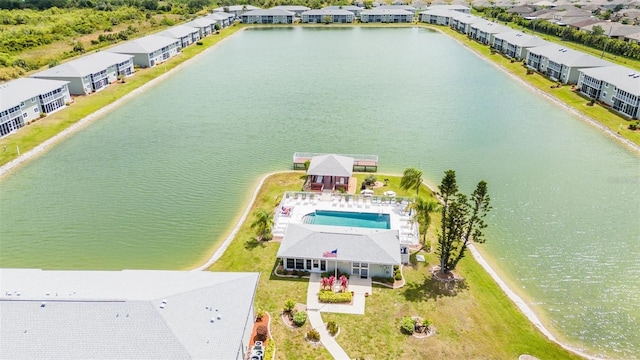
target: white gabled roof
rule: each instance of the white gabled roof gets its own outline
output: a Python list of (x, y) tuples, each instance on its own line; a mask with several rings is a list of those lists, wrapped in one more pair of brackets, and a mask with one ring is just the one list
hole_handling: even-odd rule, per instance
[(309, 175), (338, 176), (347, 177), (351, 177), (353, 170), (354, 158), (350, 157), (332, 154), (328, 154), (324, 155), (312, 156), (307, 173)]
[(205, 17), (201, 17), (193, 20), (185, 24), (185, 25), (190, 26), (196, 28), (202, 28), (209, 27), (215, 24), (215, 21), (209, 18)]
[(178, 39), (174, 39), (164, 36), (154, 35), (150, 35), (107, 49), (108, 52), (131, 54), (148, 54), (161, 49), (176, 43), (179, 47), (180, 42)]
[(302, 15), (344, 15), (351, 16), (355, 15), (351, 11), (343, 9), (334, 9), (325, 8), (321, 9), (315, 9), (303, 12)]
[(397, 264), (401, 263), (400, 246), (397, 230), (372, 229), (364, 228), (301, 224), (289, 224), (277, 254), (278, 258), (288, 257), (293, 258), (299, 258), (322, 259), (325, 252), (337, 249), (337, 260), (363, 262), (378, 264)]
[(28, 78), (21, 78), (0, 84), (0, 111), (2, 111), (17, 106), (22, 102), (32, 98), (60, 88), (69, 83), (68, 81)]
[[(260, 9), (261, 8), (255, 6), (249, 5), (232, 5), (227, 7), (228, 11), (234, 12), (235, 11), (242, 11), (246, 9), (247, 11)], [(213, 12), (223, 12), (225, 11), (225, 7), (217, 7), (219, 8), (213, 9)]]
[(461, 13), (454, 10), (442, 9), (435, 8), (437, 9), (428, 9), (424, 11), (420, 12), (420, 14), (444, 17), (452, 17), (457, 13)]
[(381, 7), (361, 11), (361, 15), (414, 15), (414, 13), (400, 8), (389, 8), (381, 6)]
[(335, 6), (327, 6), (322, 8), (322, 10), (347, 10), (351, 12), (357, 11), (356, 12), (363, 10), (363, 8), (357, 6), (351, 5), (347, 5), (339, 6), (333, 5)]
[(310, 8), (305, 6), (291, 5), (281, 5), (273, 7), (270, 9), (280, 9), (288, 11), (305, 11), (310, 10)]
[(111, 66), (128, 61), (130, 59), (134, 57), (131, 55), (121, 54), (104, 51), (100, 51), (100, 52), (89, 54), (76, 59), (32, 75), (32, 77), (48, 77), (57, 78), (64, 77), (68, 78), (73, 77), (82, 77), (102, 71)]
[(259, 273), (216, 273), (212, 272), (131, 270), (117, 271), (45, 271), (34, 269), (0, 269), (0, 358), (5, 359), (200, 359), (236, 359), (242, 345), (246, 322), (253, 323), (252, 307)]
[(600, 67), (613, 65), (612, 63), (595, 57), (576, 50), (566, 48), (556, 44), (551, 44), (549, 45), (530, 48), (529, 52), (534, 54), (543, 56), (556, 63), (566, 65), (572, 67)]
[(455, 11), (460, 12), (459, 10), (469, 10), (471, 9), (467, 6), (459, 5), (451, 4), (453, 5), (432, 5), (427, 8), (427, 10), (451, 10)]
[(470, 25), (470, 27), (477, 29), (480, 31), (490, 34), (506, 33), (510, 32), (514, 32), (515, 30), (509, 27), (492, 22), (480, 22)]
[(496, 39), (500, 39), (516, 46), (525, 48), (532, 47), (543, 46), (551, 44), (547, 41), (539, 37), (523, 33), (518, 31), (510, 32), (496, 34), (495, 37)]
[(248, 11), (242, 14), (243, 18), (245, 16), (295, 16), (295, 13), (282, 9), (258, 9), (254, 10)]
[(184, 37), (190, 36), (195, 33), (197, 33), (200, 31), (198, 29), (190, 26), (184, 25), (179, 25), (170, 28), (157, 34), (158, 35), (176, 39), (180, 39)]
[(580, 69), (579, 71), (593, 78), (604, 81), (613, 85), (622, 90), (637, 96), (640, 96), (640, 70), (636, 70), (618, 65), (614, 65), (610, 66)]
[(458, 12), (451, 18), (465, 24), (471, 24), (479, 22), (488, 22), (488, 21), (480, 17), (473, 15)]

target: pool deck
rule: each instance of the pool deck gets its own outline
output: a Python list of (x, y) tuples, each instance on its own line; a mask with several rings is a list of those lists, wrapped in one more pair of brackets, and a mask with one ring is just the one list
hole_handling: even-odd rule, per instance
[(341, 194), (321, 193), (301, 193), (286, 193), (276, 211), (274, 218), (273, 236), (278, 237), (283, 236), (289, 224), (298, 224), (303, 223), (303, 217), (318, 210), (353, 212), (380, 214), (388, 214), (390, 218), (390, 229), (399, 230), (400, 236), (400, 243), (410, 245), (419, 245), (419, 239), (417, 225), (406, 211), (407, 202), (399, 202), (387, 197), (380, 197), (374, 196), (370, 197), (350, 196)]

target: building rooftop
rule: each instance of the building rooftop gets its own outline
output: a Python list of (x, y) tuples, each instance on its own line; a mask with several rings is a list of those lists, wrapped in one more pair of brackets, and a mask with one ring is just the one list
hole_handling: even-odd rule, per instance
[(24, 101), (45, 93), (58, 89), (68, 83), (68, 81), (50, 80), (31, 78), (21, 78), (0, 84), (0, 112), (18, 105)]
[(546, 45), (538, 47), (534, 47), (529, 50), (532, 53), (541, 55), (556, 63), (574, 67), (599, 67), (612, 65), (612, 63), (581, 52), (563, 47), (557, 44)]
[(399, 264), (401, 260), (398, 230), (391, 230), (333, 226), (302, 224), (289, 224), (278, 251), (277, 258), (289, 257), (322, 259), (325, 252), (337, 249), (337, 260), (365, 262), (380, 264)]
[(200, 28), (209, 27), (215, 24), (215, 21), (209, 18), (205, 17), (201, 17), (196, 19), (195, 19), (185, 24), (185, 25), (196, 28)]
[(7, 359), (194, 359), (235, 359), (238, 355), (247, 322), (252, 323), (254, 297), (259, 273), (229, 273), (133, 270), (115, 271), (45, 271), (34, 269), (0, 269), (0, 358)]
[(312, 157), (307, 172), (308, 175), (315, 175), (336, 176), (351, 177), (353, 170), (354, 158), (350, 157), (332, 154), (325, 155), (321, 155)]
[(75, 60), (70, 61), (37, 73), (31, 76), (34, 77), (84, 77), (104, 70), (111, 66), (127, 61), (134, 57), (131, 55), (121, 54), (104, 51), (90, 54), (81, 57)]
[(640, 70), (633, 69), (617, 65), (612, 65), (612, 66), (592, 68), (582, 69), (579, 71), (596, 79), (602, 80), (615, 86), (620, 89), (640, 97)]
[(365, 9), (362, 8), (357, 6), (349, 5), (345, 5), (341, 6), (327, 6), (322, 8), (322, 10), (347, 10), (351, 12), (356, 11), (360, 11)]
[(198, 29), (187, 25), (177, 25), (161, 32), (156, 35), (164, 36), (175, 39), (179, 39), (190, 36), (195, 33), (197, 33), (200, 31)]
[(242, 14), (242, 16), (295, 16), (295, 13), (282, 9), (256, 9), (258, 10), (254, 10), (248, 11)]
[(430, 15), (446, 17), (452, 17), (457, 13), (461, 13), (454, 10), (442, 9), (430, 9), (420, 12), (420, 14)]
[(310, 8), (305, 6), (293, 5), (281, 5), (273, 7), (270, 9), (280, 9), (288, 11), (305, 11), (310, 10)]
[(517, 31), (512, 32), (508, 32), (495, 35), (495, 38), (503, 40), (513, 45), (525, 48), (532, 47), (537, 47), (552, 44), (547, 41), (537, 36), (527, 34)]
[(107, 49), (108, 52), (137, 54), (148, 54), (173, 44), (179, 44), (179, 40), (157, 35), (150, 35), (135, 40), (129, 41), (123, 44)]
[(478, 22), (471, 25), (472, 28), (476, 28), (480, 31), (490, 34), (506, 33), (515, 31), (514, 29), (509, 27), (492, 22)]
[(453, 5), (432, 5), (427, 8), (427, 10), (452, 10), (456, 11), (463, 10), (469, 10), (471, 9), (467, 6), (459, 5), (451, 4)]
[(307, 11), (306, 11), (301, 14), (308, 15), (344, 15), (353, 16), (353, 12), (350, 11), (345, 9), (331, 8), (324, 8), (320, 9), (314, 9)]
[(225, 12), (225, 9), (231, 12), (240, 11), (247, 11), (260, 9), (261, 8), (255, 6), (249, 5), (230, 5), (232, 6), (223, 7), (219, 7), (215, 9), (213, 9), (213, 12)]
[(397, 9), (386, 7), (380, 6), (382, 7), (374, 8), (375, 9), (362, 10), (361, 15), (413, 15), (413, 12), (398, 8)]

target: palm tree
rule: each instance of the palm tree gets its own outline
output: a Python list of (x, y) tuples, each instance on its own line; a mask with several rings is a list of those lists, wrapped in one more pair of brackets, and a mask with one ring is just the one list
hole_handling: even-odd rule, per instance
[(419, 194), (420, 187), (422, 183), (422, 172), (414, 168), (409, 168), (405, 169), (400, 183), (400, 188), (405, 190), (414, 189), (416, 190), (416, 195), (420, 195)]
[(259, 209), (254, 213), (255, 219), (251, 225), (251, 229), (256, 229), (256, 233), (258, 240), (270, 240), (272, 235), (271, 230), (273, 222), (273, 214), (263, 209)]
[(414, 202), (407, 205), (407, 210), (411, 210), (414, 214), (414, 219), (419, 223), (420, 227), (420, 232), (422, 239), (423, 247), (426, 243), (427, 239), (427, 231), (431, 223), (431, 213), (439, 211), (440, 205), (435, 199), (431, 198), (425, 199), (421, 197), (417, 196)]

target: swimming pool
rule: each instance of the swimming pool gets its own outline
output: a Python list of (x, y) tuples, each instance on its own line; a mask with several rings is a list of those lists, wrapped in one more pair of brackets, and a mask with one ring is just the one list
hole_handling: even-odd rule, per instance
[(385, 229), (390, 229), (390, 218), (389, 214), (366, 213), (356, 212), (330, 211), (322, 210), (316, 210), (315, 213), (309, 213), (302, 218), (303, 223), (307, 224), (326, 225), (335, 226), (356, 227)]

